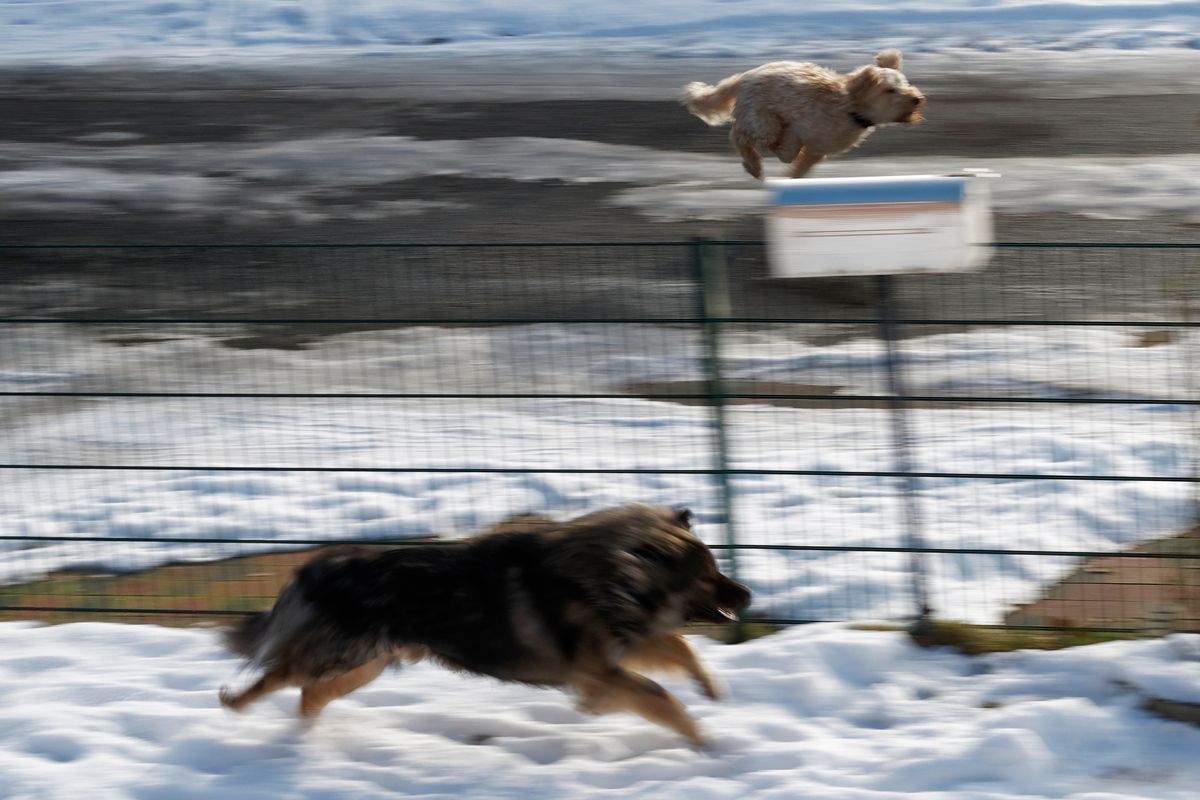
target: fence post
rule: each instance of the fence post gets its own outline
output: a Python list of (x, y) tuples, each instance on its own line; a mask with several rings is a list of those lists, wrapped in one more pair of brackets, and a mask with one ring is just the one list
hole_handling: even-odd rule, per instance
[[(734, 581), (738, 579), (736, 548), (737, 538), (729, 452), (729, 440), (726, 416), (726, 392), (723, 374), (720, 344), (722, 321), (731, 315), (724, 249), (719, 243), (696, 240), (693, 246), (694, 263), (700, 288), (699, 301), (704, 346), (706, 380), (709, 405), (712, 411), (715, 468), (725, 525), (727, 552), (727, 573)], [(739, 618), (733, 641), (745, 639), (743, 625)]]
[(900, 353), (898, 348), (897, 321), (894, 304), (893, 280), (891, 275), (883, 274), (876, 277), (879, 307), (879, 332), (885, 346), (888, 394), (896, 471), (901, 475), (901, 494), (906, 532), (905, 540), (911, 556), (910, 567), (914, 600), (917, 610), (917, 617), (912, 627), (913, 634), (921, 634), (929, 623), (932, 610), (929, 604), (927, 584), (921, 551), (925, 549), (916, 480), (913, 476), (912, 439), (908, 424), (907, 403), (907, 391), (904, 384)]

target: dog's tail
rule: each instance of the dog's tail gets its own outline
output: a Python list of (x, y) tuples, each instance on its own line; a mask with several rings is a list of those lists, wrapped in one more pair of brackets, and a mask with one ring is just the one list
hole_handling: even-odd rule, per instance
[(690, 112), (712, 126), (716, 126), (728, 123), (732, 118), (732, 111), (736, 101), (736, 95), (742, 76), (738, 74), (722, 80), (715, 86), (699, 82), (689, 83), (683, 90), (682, 102)]
[(233, 653), (249, 660), (255, 659), (267, 635), (271, 616), (270, 612), (258, 612), (247, 617), (232, 627), (226, 628), (222, 631), (223, 642), (226, 648)]
[(285, 587), (271, 610), (250, 615), (237, 624), (222, 631), (224, 644), (228, 650), (259, 666), (269, 666), (277, 660), (280, 653), (288, 648), (296, 634), (311, 620), (310, 607), (301, 596), (296, 584), (292, 583)]

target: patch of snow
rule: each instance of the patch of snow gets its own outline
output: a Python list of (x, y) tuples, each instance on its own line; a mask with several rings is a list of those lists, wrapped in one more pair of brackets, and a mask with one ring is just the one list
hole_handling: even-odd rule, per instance
[(1034, 796), (1081, 800), (1190, 800), (1200, 779), (1200, 729), (1155, 718), (1138, 708), (1144, 693), (1176, 675), (1180, 699), (1199, 701), (1194, 662), (1179, 659), (1175, 645), (1197, 646), (1196, 636), (977, 658), (916, 648), (900, 633), (857, 631), (838, 625), (807, 626), (731, 647), (698, 638), (693, 643), (729, 690), (725, 702), (708, 701), (682, 680), (664, 679), (715, 741), (710, 752), (693, 751), (672, 734), (632, 715), (583, 716), (562, 693), (458, 675), (424, 664), (391, 673), (328, 708), (310, 731), (295, 720), (296, 690), (284, 690), (237, 717), (217, 705), (218, 686), (246, 680), (210, 631), (94, 623), (50, 627), (0, 623), (0, 689), (8, 699), (0, 715), (0, 773), (10, 800), (56, 797), (167, 798), (461, 798), (738, 798), (858, 800), (919, 796), (928, 800), (1021, 800)]

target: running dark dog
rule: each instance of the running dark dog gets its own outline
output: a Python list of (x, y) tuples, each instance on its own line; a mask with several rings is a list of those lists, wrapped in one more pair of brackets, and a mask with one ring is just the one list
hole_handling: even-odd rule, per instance
[(229, 647), (265, 670), (260, 680), (238, 694), (222, 688), (221, 703), (239, 711), (268, 693), (289, 686), (301, 686), (300, 715), (313, 719), (327, 703), (368, 683), (389, 667), (430, 658), (452, 669), (516, 682), (572, 690), (583, 712), (630, 711), (681, 734), (699, 747), (705, 744), (694, 721), (675, 697), (639, 672), (661, 670), (686, 672), (706, 696), (717, 697), (717, 687), (679, 630), (689, 621), (726, 621), (750, 604), (750, 590), (720, 573), (709, 548), (691, 532), (689, 511), (632, 504), (559, 523), (536, 517), (517, 518), (484, 535), (445, 544), (416, 545), (381, 551), (363, 547), (322, 554), (304, 566), (281, 592), (272, 610), (253, 616), (226, 634)]

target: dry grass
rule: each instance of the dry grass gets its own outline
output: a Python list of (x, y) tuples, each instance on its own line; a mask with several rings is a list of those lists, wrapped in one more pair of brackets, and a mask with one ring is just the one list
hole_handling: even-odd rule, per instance
[(1035, 630), (974, 625), (942, 621), (930, 621), (919, 630), (912, 632), (913, 641), (920, 647), (949, 647), (967, 655), (973, 655), (1031, 649), (1042, 650), (1054, 650), (1118, 640), (1138, 638), (1135, 634), (1066, 629), (1060, 630)]
[(19, 609), (0, 611), (0, 620), (29, 619), (50, 623), (105, 620), (185, 626), (268, 608), (279, 589), (297, 567), (312, 557), (320, 548), (311, 548), (226, 559), (220, 561), (174, 564), (134, 573), (102, 574), (68, 571), (53, 573), (40, 580), (18, 585), (0, 587), (0, 605)]

